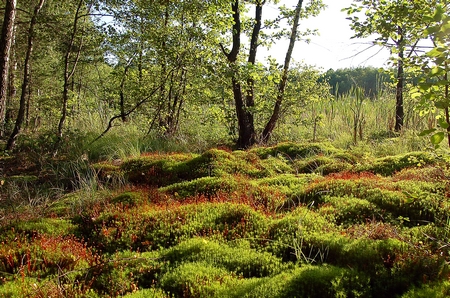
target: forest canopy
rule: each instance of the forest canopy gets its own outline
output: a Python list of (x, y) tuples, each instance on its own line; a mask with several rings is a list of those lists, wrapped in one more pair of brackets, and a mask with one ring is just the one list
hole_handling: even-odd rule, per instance
[[(6, 0), (2, 28), (2, 43), (0, 110), (0, 133), (8, 150), (14, 149), (18, 136), (35, 131), (43, 131), (54, 136), (55, 151), (67, 131), (78, 130), (94, 134), (97, 141), (115, 127), (131, 122), (137, 124), (142, 137), (171, 138), (184, 134), (190, 122), (211, 123), (223, 130), (216, 142), (234, 142), (239, 149), (265, 143), (285, 129), (283, 124), (307, 122), (302, 112), (318, 103), (355, 94), (355, 88), (363, 89), (364, 96), (375, 100), (394, 92), (395, 106), (390, 114), (394, 116), (394, 131), (399, 132), (408, 126), (408, 104), (422, 113), (436, 113), (438, 123), (426, 129), (440, 141), (446, 133), (448, 108), (448, 43), (449, 19), (446, 1), (427, 0), (415, 1), (355, 1), (351, 7), (345, 8), (356, 37), (374, 36), (373, 43), (390, 48), (392, 55), (391, 67), (383, 70), (367, 67), (323, 71), (291, 59), (292, 53), (309, 45), (302, 43), (316, 31), (302, 27), (302, 20), (318, 15), (326, 6), (322, 0), (300, 1), (286, 5), (277, 1), (172, 1), (92, 0), (73, 0), (61, 2), (53, 0), (30, 0), (18, 3), (14, 0)], [(272, 58), (264, 60), (258, 55), (261, 48), (269, 48), (283, 38), (289, 42), (282, 65)], [(420, 48), (417, 41), (432, 39), (432, 48)], [(268, 18), (269, 5), (279, 11), (272, 20)]]

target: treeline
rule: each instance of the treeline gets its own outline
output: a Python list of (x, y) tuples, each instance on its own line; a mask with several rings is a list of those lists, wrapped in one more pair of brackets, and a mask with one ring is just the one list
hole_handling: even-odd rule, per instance
[(374, 99), (381, 95), (393, 82), (389, 74), (386, 70), (373, 67), (356, 67), (358, 68), (330, 69), (327, 71), (319, 78), (319, 82), (325, 82), (329, 84), (331, 94), (337, 98), (345, 96), (349, 94), (352, 88), (358, 87), (363, 89), (365, 96)]

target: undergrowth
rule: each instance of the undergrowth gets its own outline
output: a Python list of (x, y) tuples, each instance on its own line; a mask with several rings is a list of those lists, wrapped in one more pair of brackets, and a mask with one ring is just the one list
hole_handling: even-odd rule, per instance
[(0, 266), (0, 296), (13, 297), (347, 297), (442, 297), (448, 290), (450, 251), (448, 164), (442, 153), (418, 151), (389, 155), (361, 151), (362, 145), (348, 149), (337, 148), (328, 142), (302, 143), (287, 142), (267, 147), (257, 147), (244, 151), (233, 151), (226, 148), (216, 148), (195, 152), (141, 152), (150, 148), (139, 144), (134, 153), (127, 152), (103, 155), (98, 152), (69, 158), (45, 156), (50, 161), (31, 168), (26, 176), (10, 170), (1, 177)]

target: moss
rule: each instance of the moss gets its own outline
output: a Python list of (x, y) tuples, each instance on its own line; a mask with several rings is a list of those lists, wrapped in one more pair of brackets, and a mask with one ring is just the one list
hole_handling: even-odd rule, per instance
[(38, 179), (38, 177), (33, 175), (15, 175), (13, 176), (9, 176), (5, 179), (5, 183), (25, 183), (36, 182)]
[(122, 193), (115, 197), (111, 199), (111, 202), (115, 204), (120, 204), (131, 207), (135, 206), (145, 201), (146, 199), (143, 193), (139, 192), (134, 192), (129, 191)]
[(241, 245), (236, 247), (231, 247), (226, 244), (202, 238), (196, 238), (183, 242), (172, 248), (163, 254), (164, 258), (168, 260), (173, 264), (178, 264), (186, 262), (204, 262), (219, 268), (224, 268), (239, 275), (247, 278), (268, 276), (280, 273), (288, 268), (288, 264), (282, 264), (281, 260), (271, 254), (264, 252), (259, 252), (249, 247), (245, 247)]
[(438, 298), (444, 298), (450, 296), (450, 281), (440, 281), (442, 282), (437, 282), (430, 284), (426, 284), (420, 287), (415, 287), (407, 292), (400, 297), (404, 298), (431, 298), (429, 297)]
[[(342, 224), (346, 226), (366, 222), (368, 219), (371, 220), (379, 218), (382, 213), (382, 210), (372, 203), (364, 199), (357, 198), (350, 196), (341, 196), (339, 197), (326, 197), (324, 200), (325, 204), (329, 204), (335, 208), (333, 213), (337, 226)], [(319, 210), (320, 213), (324, 207), (322, 205)]]
[(405, 154), (385, 157), (376, 159), (372, 162), (362, 164), (356, 167), (356, 171), (368, 171), (385, 176), (389, 176), (401, 170), (408, 168), (421, 167), (432, 164), (436, 163), (436, 158), (432, 154), (425, 152), (413, 152)]
[(59, 236), (68, 236), (72, 234), (76, 227), (72, 224), (70, 220), (61, 219), (55, 218), (40, 218), (30, 221), (21, 221), (7, 227), (4, 229), (13, 229), (17, 233), (24, 233), (28, 235), (39, 235), (43, 234), (56, 237)]
[(192, 263), (185, 263), (179, 266), (167, 273), (163, 275), (160, 282), (162, 289), (178, 297), (219, 297), (218, 294), (226, 284), (231, 283), (236, 277), (234, 274), (222, 268), (217, 268), (208, 263), (200, 262), (196, 262)]
[(122, 296), (125, 298), (165, 298), (170, 297), (166, 292), (160, 289), (156, 288), (149, 288), (145, 289), (139, 290), (138, 291)]
[[(160, 259), (160, 252), (145, 252), (143, 253), (126, 251), (115, 253), (110, 257), (108, 262), (101, 263), (87, 272), (86, 280), (92, 281), (91, 287), (98, 293), (102, 294), (102, 297), (107, 296), (113, 296), (124, 295), (132, 292), (139, 288), (149, 288), (153, 286), (158, 274), (160, 274), (165, 262)], [(144, 292), (162, 294), (161, 290), (152, 289)]]
[(285, 157), (291, 160), (299, 159), (304, 158), (315, 155), (326, 154), (324, 155), (335, 153), (340, 151), (334, 147), (329, 143), (292, 143), (288, 142), (286, 143), (281, 143), (275, 146), (269, 147), (260, 147), (249, 150), (255, 153), (261, 158), (265, 159), (271, 156), (277, 156), (280, 154), (285, 155)]
[(307, 265), (296, 269), (287, 271), (275, 276), (257, 279), (235, 281), (231, 286), (224, 288), (219, 297), (253, 297), (257, 298), (286, 297), (316, 297), (320, 298), (325, 297), (370, 297), (369, 279), (363, 273), (352, 270), (340, 268), (333, 266), (315, 266)]
[(214, 197), (220, 193), (230, 193), (238, 189), (238, 182), (232, 177), (204, 177), (189, 181), (179, 183), (175, 183), (165, 187), (160, 188), (159, 191), (163, 193), (168, 193), (173, 195), (177, 198), (183, 199), (189, 197), (200, 196), (198, 195), (205, 196), (208, 198)]
[(300, 160), (296, 160), (295, 165), (299, 173), (317, 173), (323, 175), (327, 175), (331, 173), (335, 173), (345, 171), (351, 169), (352, 165), (346, 162), (344, 162), (340, 159), (337, 159), (331, 156), (315, 156)]

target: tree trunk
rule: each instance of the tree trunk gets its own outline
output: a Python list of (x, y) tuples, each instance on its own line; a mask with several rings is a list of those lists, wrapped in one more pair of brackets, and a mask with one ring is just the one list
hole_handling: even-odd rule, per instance
[(6, 5), (5, 9), (4, 18), (0, 40), (0, 137), (4, 137), (5, 122), (6, 106), (8, 79), (8, 74), (10, 51), (11, 46), (13, 38), (15, 16), (16, 14), (16, 0), (6, 0)]
[(396, 108), (395, 117), (396, 121), (394, 131), (398, 132), (402, 130), (404, 122), (404, 114), (403, 99), (404, 77), (404, 66), (403, 68), (404, 60), (404, 52), (403, 39), (402, 30), (399, 26), (398, 31), (400, 38), (397, 44), (398, 48), (397, 74), (396, 97)]
[(30, 22), (30, 26), (28, 32), (28, 42), (24, 65), (24, 72), (19, 109), (15, 124), (13, 131), (10, 136), (7, 143), (6, 150), (10, 150), (14, 147), (16, 139), (21, 130), (24, 119), (26, 108), (27, 91), (29, 87), (30, 71), (30, 62), (33, 50), (34, 36), (34, 28), (37, 22), (37, 18), (40, 11), (44, 4), (45, 0), (40, 0), (39, 4), (35, 7), (33, 15)]
[[(232, 6), (234, 24), (232, 30), (232, 37), (233, 41), (232, 48), (228, 53), (222, 45), (222, 50), (226, 56), (233, 71), (232, 82), (232, 88), (238, 122), (238, 133), (237, 148), (248, 148), (256, 143), (256, 138), (253, 115), (250, 108), (254, 106), (253, 81), (250, 79), (247, 80), (249, 87), (244, 101), (244, 97), (241, 84), (237, 78), (237, 74), (238, 70), (236, 64), (237, 58), (240, 50), (241, 42), (240, 36), (241, 34), (241, 25), (239, 5), (239, 0), (235, 0)], [(262, 3), (257, 3), (256, 12), (255, 24), (253, 29), (248, 62), (254, 64), (256, 57), (256, 52), (258, 44), (258, 39), (261, 26), (262, 8)]]
[[(448, 103), (450, 98), (449, 92), (448, 73), (449, 69), (448, 68), (448, 63), (446, 62), (444, 63), (446, 72), (445, 72), (444, 76), (444, 80), (447, 82), (445, 86), (444, 94), (445, 102)], [(447, 105), (444, 111), (445, 113), (445, 119), (447, 124), (449, 125), (446, 130), (447, 136), (447, 143), (450, 148), (450, 115), (449, 108)]]
[[(68, 102), (69, 98), (69, 90), (70, 80), (74, 74), (80, 57), (82, 47), (84, 41), (82, 36), (80, 43), (77, 50), (75, 54), (76, 55), (73, 61), (71, 60), (72, 58), (73, 50), (77, 33), (78, 33), (78, 23), (81, 17), (80, 15), (84, 0), (80, 0), (78, 4), (72, 28), (69, 44), (66, 51), (64, 59), (64, 81), (62, 101), (61, 114), (60, 120), (58, 126), (58, 132), (57, 132), (59, 140), (63, 139), (62, 138), (64, 125), (67, 115)], [(88, 11), (89, 13), (90, 8), (89, 6)]]
[(281, 106), (283, 101), (285, 89), (287, 84), (288, 73), (292, 54), (296, 40), (303, 0), (299, 0), (296, 7), (293, 26), (292, 28), (288, 50), (286, 54), (285, 59), (282, 78), (278, 86), (278, 92), (276, 100), (272, 114), (262, 133), (261, 139), (263, 143), (267, 143), (273, 131), (280, 116)]

